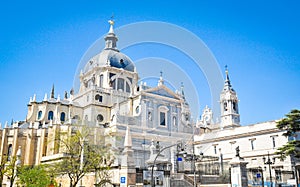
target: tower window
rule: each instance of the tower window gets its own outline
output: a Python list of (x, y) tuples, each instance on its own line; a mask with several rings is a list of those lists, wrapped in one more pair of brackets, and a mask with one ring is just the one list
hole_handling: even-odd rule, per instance
[(48, 114), (48, 120), (53, 120), (53, 111), (49, 111)]
[(104, 97), (98, 94), (95, 96), (95, 100), (101, 102), (102, 102), (103, 98)]
[(66, 113), (62, 112), (60, 117), (60, 121), (64, 122), (65, 120), (65, 114)]
[(224, 104), (224, 111), (227, 111), (227, 102), (224, 102), (223, 106)]
[(236, 111), (237, 109), (236, 102), (233, 102), (233, 110)]
[(40, 120), (42, 116), (42, 111), (39, 111), (38, 114), (38, 120)]

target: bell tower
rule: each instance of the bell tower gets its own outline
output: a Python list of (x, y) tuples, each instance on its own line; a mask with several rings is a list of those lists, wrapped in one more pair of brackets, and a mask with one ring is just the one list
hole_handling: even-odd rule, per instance
[(230, 82), (228, 70), (226, 65), (225, 67), (225, 71), (226, 75), (224, 87), (220, 95), (221, 116), (221, 122), (220, 126), (223, 128), (234, 127), (240, 126), (240, 118), (238, 106), (238, 99), (237, 95), (235, 91), (232, 87)]

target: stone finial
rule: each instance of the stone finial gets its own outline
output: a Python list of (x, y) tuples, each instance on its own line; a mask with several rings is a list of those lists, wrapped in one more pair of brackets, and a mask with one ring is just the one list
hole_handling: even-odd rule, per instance
[(36, 93), (35, 95), (34, 93), (32, 102), (36, 102)]
[(57, 102), (60, 102), (61, 98), (60, 100), (60, 95), (58, 95), (57, 98)]
[(30, 97), (29, 102), (30, 104), (32, 101), (32, 97)]
[(125, 136), (124, 147), (132, 147), (132, 141), (130, 132), (130, 128), (127, 126), (126, 135)]
[(47, 93), (45, 93), (43, 101), (47, 101), (48, 97), (47, 99)]
[(6, 121), (5, 124), (5, 128), (6, 128), (10, 127), (8, 125), (8, 121)]

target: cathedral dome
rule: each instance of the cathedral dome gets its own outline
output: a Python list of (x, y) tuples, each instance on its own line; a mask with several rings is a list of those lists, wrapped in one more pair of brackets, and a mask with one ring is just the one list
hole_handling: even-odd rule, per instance
[(84, 73), (85, 73), (91, 70), (95, 67), (108, 66), (119, 68), (123, 68), (125, 70), (129, 71), (134, 72), (135, 67), (133, 62), (132, 61), (129, 57), (122, 53), (117, 50), (111, 49), (104, 49), (98, 54), (90, 59), (88, 63), (85, 65), (84, 69)]
[(129, 71), (134, 72), (135, 67), (131, 59), (117, 49), (117, 43), (118, 39), (115, 34), (113, 28), (114, 22), (115, 21), (111, 20), (109, 21), (110, 27), (109, 31), (105, 38), (105, 48), (98, 54), (90, 59), (87, 63), (84, 68), (84, 73), (85, 73), (91, 70), (95, 67), (100, 66), (109, 66), (117, 68), (122, 68), (125, 70)]

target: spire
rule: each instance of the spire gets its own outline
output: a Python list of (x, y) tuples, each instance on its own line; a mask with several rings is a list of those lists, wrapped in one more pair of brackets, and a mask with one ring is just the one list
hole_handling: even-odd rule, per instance
[(53, 84), (51, 92), (51, 97), (49, 98), (54, 98), (54, 84)]
[(225, 74), (226, 74), (224, 87), (224, 91), (230, 90), (234, 91), (231, 85), (231, 83), (229, 77), (228, 67), (229, 66), (225, 65)]
[(114, 32), (114, 28), (113, 28), (115, 21), (114, 23), (113, 17), (113, 15), (110, 20), (107, 22), (110, 24), (110, 28), (108, 33), (105, 38), (104, 37), (106, 43), (105, 44), (105, 49), (111, 49), (113, 50), (118, 51), (116, 43), (117, 43), (118, 39), (115, 34)]
[(114, 28), (113, 30), (114, 20), (112, 20), (112, 19), (107, 22), (110, 24), (110, 28), (108, 33), (110, 34), (114, 34)]
[(125, 136), (124, 147), (132, 147), (132, 141), (130, 132), (130, 128), (127, 126), (126, 135)]

